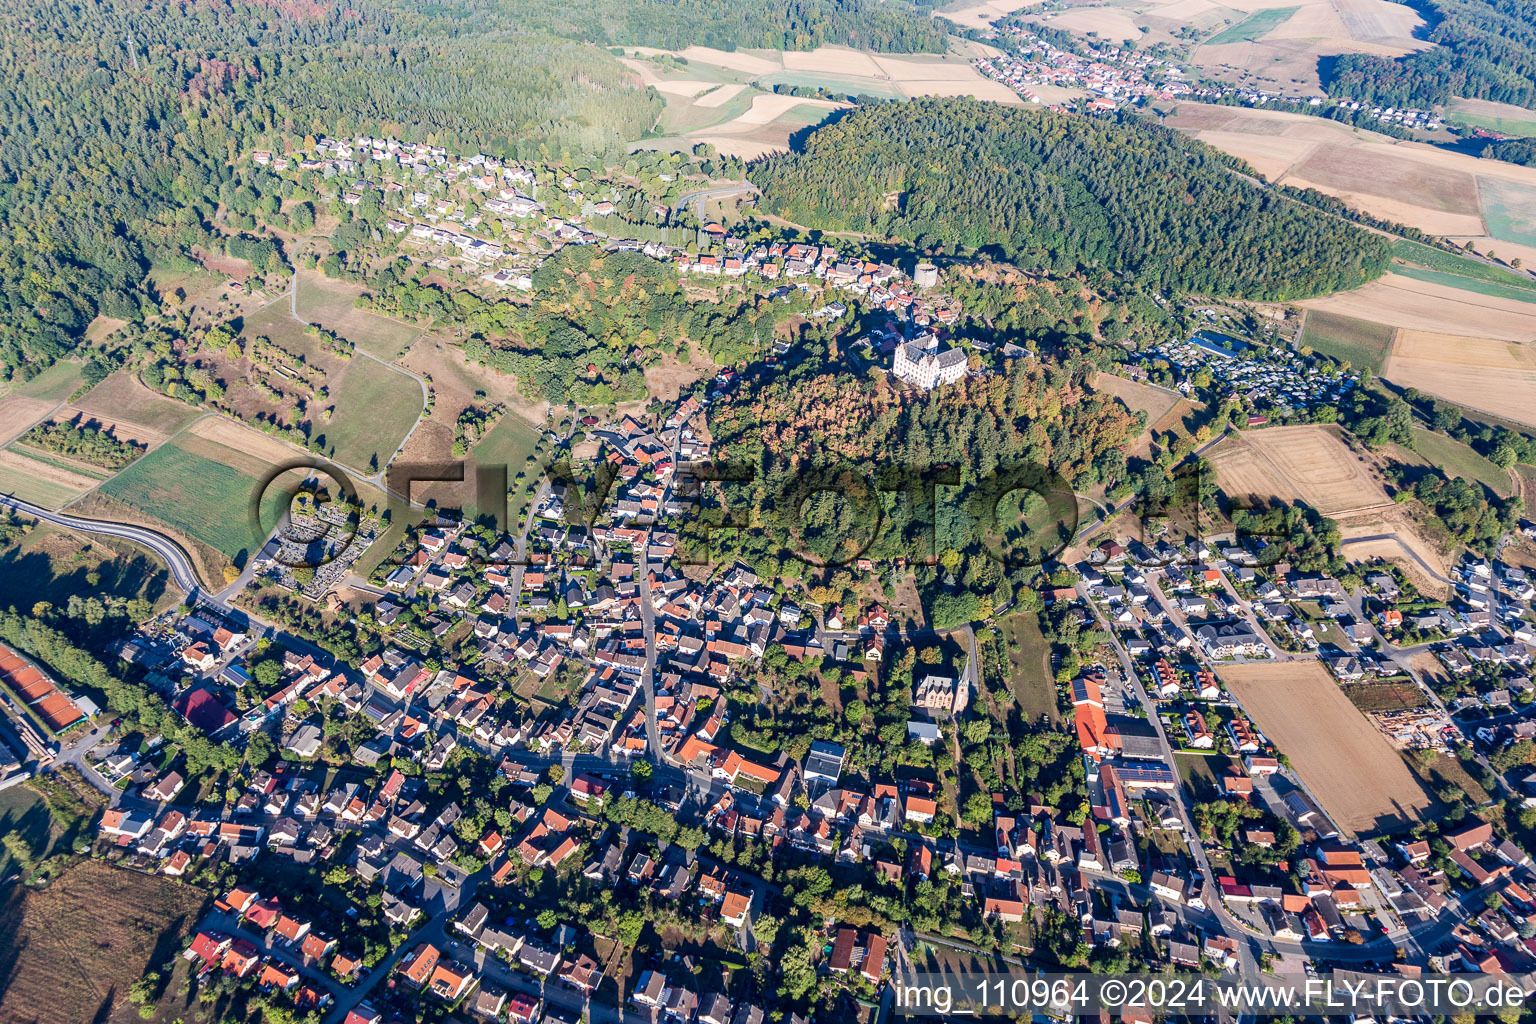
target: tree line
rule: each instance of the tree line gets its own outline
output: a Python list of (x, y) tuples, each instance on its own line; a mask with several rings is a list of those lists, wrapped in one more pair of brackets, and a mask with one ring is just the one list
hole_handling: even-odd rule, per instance
[(974, 100), (933, 98), (860, 109), (812, 133), (802, 152), (770, 157), (751, 171), (766, 210), (808, 228), (892, 236), (929, 251), (981, 250), (1028, 268), (1063, 273), (1079, 268), (1114, 270), (1144, 287), (1264, 300), (1291, 300), (1356, 286), (1383, 273), (1390, 259), (1384, 241), (1243, 179), (1208, 147), (1138, 119), (1101, 119), (1003, 107)]
[(1434, 47), (1394, 59), (1362, 54), (1347, 54), (1324, 59), (1320, 70), (1328, 94), (1386, 106), (1430, 107), (1460, 96), (1536, 108), (1536, 3), (1531, 0), (1409, 0), (1431, 26), (1426, 38)]

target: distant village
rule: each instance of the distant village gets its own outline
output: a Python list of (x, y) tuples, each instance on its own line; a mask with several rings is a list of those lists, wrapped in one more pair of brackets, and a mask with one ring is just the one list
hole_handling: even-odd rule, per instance
[(1079, 51), (1059, 48), (1023, 25), (1009, 24), (990, 33), (990, 38), (1004, 38), (1029, 58), (1007, 53), (975, 60), (975, 65), (984, 76), (1007, 85), (1027, 101), (1060, 108), (1065, 105), (1044, 99), (1036, 87), (1044, 86), (1085, 91), (1088, 110), (1105, 112), (1128, 106), (1143, 106), (1152, 101), (1174, 101), (1185, 98), (1205, 103), (1261, 107), (1278, 106), (1317, 111), (1333, 106), (1392, 128), (1430, 132), (1446, 128), (1443, 119), (1432, 110), (1375, 105), (1354, 100), (1238, 87), (1202, 80), (1199, 74), (1171, 58), (1084, 40)]

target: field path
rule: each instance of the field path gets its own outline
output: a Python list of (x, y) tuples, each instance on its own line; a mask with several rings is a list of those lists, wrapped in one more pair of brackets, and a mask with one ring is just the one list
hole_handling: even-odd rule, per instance
[[(370, 476), (353, 467), (348, 467), (354, 474), (382, 490), (387, 494), (391, 494), (385, 482), (389, 466), (405, 447), (427, 417), (427, 409), (430, 398), (429, 386), (421, 376), (395, 363), (383, 360), (354, 345), (354, 356), (362, 356), (403, 375), (408, 376), (417, 383), (421, 391), (422, 405), (413, 424), (402, 439), (393, 454), (385, 460), (378, 472)], [(297, 293), (298, 275), (296, 271), (285, 296), (289, 299), (289, 315), (298, 323), (308, 326), (308, 322), (297, 314)], [(402, 496), (409, 504), (409, 495)]]

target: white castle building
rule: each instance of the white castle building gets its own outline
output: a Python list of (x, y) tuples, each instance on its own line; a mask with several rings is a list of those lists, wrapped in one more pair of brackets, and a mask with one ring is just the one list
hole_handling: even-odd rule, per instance
[(962, 349), (939, 350), (938, 337), (930, 333), (896, 346), (892, 371), (897, 378), (916, 387), (931, 389), (940, 384), (957, 382), (967, 370), (967, 355)]

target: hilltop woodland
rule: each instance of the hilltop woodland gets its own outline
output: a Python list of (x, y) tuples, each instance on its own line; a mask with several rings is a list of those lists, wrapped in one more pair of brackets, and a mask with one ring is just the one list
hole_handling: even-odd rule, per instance
[(134, 321), (154, 311), (158, 298), (146, 278), (152, 264), (187, 265), (196, 250), (230, 253), (274, 274), (287, 268), (275, 242), (214, 226), (221, 207), (245, 216), (250, 197), (234, 195), (232, 163), (254, 147), (297, 148), (307, 135), (389, 132), (466, 152), (481, 151), (507, 159), (554, 162), (619, 156), (625, 142), (644, 136), (660, 113), (662, 101), (603, 49), (512, 26), (604, 25), (609, 41), (695, 42), (690, 26), (708, 23), (715, 44), (806, 45), (835, 41), (898, 49), (942, 49), (942, 39), (925, 17), (861, 0), (809, 0), (789, 7), (696, 0), (684, 5), (610, 2), (563, 13), (527, 2), (452, 0), (427, 7), (401, 2), (346, 4), (321, 2), (275, 17), (269, 5), (242, 3), (189, 6), (162, 0), (127, 7), (104, 0), (29, 0), (0, 8), (0, 178), (12, 184), (0, 195), (0, 226), (13, 241), (0, 252), (0, 377), (28, 379), (81, 343), (85, 329), (98, 314)]
[[(1067, 540), (1077, 513), (1069, 490), (1128, 477), (1125, 446), (1143, 426), (1141, 418), (1085, 384), (1092, 365), (1075, 356), (1056, 366), (1020, 358), (989, 377), (971, 377), (918, 398), (897, 388), (881, 374), (855, 379), (814, 357), (770, 375), (751, 377), (711, 408), (710, 427), (716, 441), (715, 458), (749, 481), (722, 484), (721, 507), (705, 509), (684, 541), (687, 550), (714, 561), (743, 558), (766, 577), (849, 563), (858, 557), (937, 563), (919, 569), (933, 626), (944, 628), (976, 619), (1013, 595), (1013, 588), (1031, 576), (1042, 557)], [(744, 529), (721, 529), (727, 521)]]
[(1390, 257), (1382, 239), (1239, 178), (1228, 158), (1173, 131), (1136, 120), (1088, 118), (961, 99), (931, 99), (861, 108), (811, 133), (802, 152), (767, 158), (751, 171), (766, 210), (807, 228), (870, 233), (901, 239), (927, 251), (984, 250), (1025, 268), (1065, 273), (1078, 267), (1105, 268), (1124, 274), (1144, 288), (1286, 301), (1357, 286), (1383, 273)]
[(1531, 0), (1410, 0), (1431, 28), (1424, 38), (1435, 46), (1395, 59), (1356, 53), (1324, 59), (1320, 69), (1328, 94), (1384, 106), (1427, 108), (1460, 96), (1536, 108), (1536, 3)]

